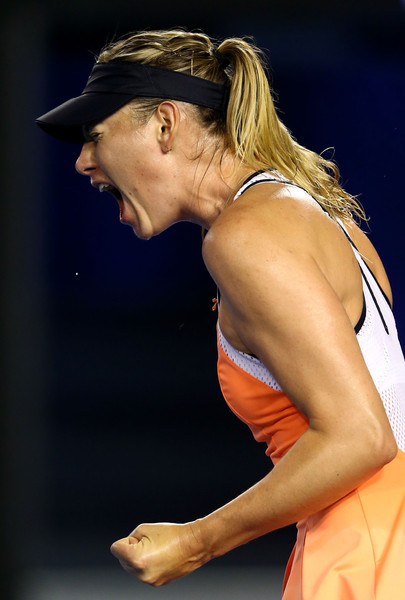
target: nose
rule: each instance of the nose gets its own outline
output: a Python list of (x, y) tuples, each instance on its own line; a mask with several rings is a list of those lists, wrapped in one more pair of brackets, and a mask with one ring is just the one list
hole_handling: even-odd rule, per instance
[(94, 153), (94, 142), (88, 142), (83, 145), (79, 156), (76, 162), (75, 169), (76, 167), (77, 172), (83, 175), (91, 175), (93, 171), (97, 168), (97, 164)]

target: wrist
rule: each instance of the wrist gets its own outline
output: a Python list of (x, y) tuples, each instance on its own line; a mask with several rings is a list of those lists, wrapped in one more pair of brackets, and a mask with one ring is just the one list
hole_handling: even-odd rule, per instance
[(189, 541), (190, 551), (195, 561), (201, 566), (215, 557), (210, 541), (210, 537), (206, 529), (206, 518), (198, 519), (191, 522), (187, 523), (189, 534)]

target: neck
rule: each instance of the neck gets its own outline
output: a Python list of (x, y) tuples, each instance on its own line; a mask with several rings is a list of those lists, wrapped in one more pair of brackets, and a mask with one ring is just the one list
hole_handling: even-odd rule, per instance
[(187, 220), (191, 221), (207, 229), (211, 227), (217, 218), (232, 202), (233, 198), (244, 182), (255, 170), (250, 166), (240, 162), (235, 157), (225, 154), (222, 160), (213, 158), (208, 165), (200, 178), (196, 177), (195, 182), (199, 181), (198, 185), (195, 185), (193, 190), (192, 213), (188, 215)]

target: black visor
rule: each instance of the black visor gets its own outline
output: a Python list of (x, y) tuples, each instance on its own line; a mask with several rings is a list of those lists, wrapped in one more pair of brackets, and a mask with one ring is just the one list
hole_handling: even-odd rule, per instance
[(45, 132), (63, 141), (81, 143), (86, 141), (83, 134), (83, 127), (99, 122), (115, 112), (136, 97), (145, 97), (178, 100), (225, 112), (228, 98), (228, 87), (202, 78), (179, 72), (133, 62), (115, 60), (105, 63), (98, 63), (94, 66), (85, 88), (80, 96), (71, 99), (38, 118), (36, 122)]

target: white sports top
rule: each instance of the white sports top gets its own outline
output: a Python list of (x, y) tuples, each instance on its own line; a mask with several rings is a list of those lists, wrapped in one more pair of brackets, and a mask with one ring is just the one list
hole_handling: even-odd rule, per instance
[[(357, 339), (366, 363), (383, 403), (398, 446), (401, 450), (405, 452), (405, 362), (399, 341), (394, 317), (389, 302), (374, 276), (360, 254), (354, 246), (343, 224), (338, 222), (350, 241), (361, 271), (363, 286), (364, 303), (362, 315), (355, 329)], [(241, 368), (256, 378), (262, 380), (274, 389), (281, 390), (281, 387), (263, 364), (256, 358), (237, 350), (230, 345), (219, 330), (219, 341), (226, 354)], [(298, 186), (274, 171), (262, 171), (256, 173), (247, 180), (235, 196), (234, 201), (251, 186), (261, 183), (275, 182)]]

